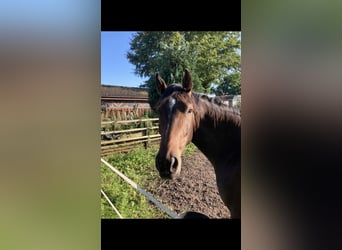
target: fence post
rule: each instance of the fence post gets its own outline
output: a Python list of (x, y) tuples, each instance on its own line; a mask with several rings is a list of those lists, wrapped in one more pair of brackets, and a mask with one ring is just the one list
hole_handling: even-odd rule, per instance
[[(144, 122), (145, 124), (145, 128), (146, 128), (145, 132), (145, 136), (148, 136), (148, 130), (146, 126), (146, 121), (142, 122), (144, 121), (141, 121), (141, 125), (143, 125)], [(147, 149), (148, 145), (148, 141), (147, 143), (148, 139), (148, 137), (145, 142), (142, 144), (144, 144), (144, 148)]]

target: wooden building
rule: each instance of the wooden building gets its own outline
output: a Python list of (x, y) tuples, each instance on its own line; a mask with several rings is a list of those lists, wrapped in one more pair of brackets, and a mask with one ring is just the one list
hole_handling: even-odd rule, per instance
[(143, 88), (131, 87), (118, 86), (106, 85), (101, 85), (101, 115), (102, 119), (106, 117), (118, 119), (126, 119), (135, 116), (135, 117), (143, 115), (147, 112), (151, 112), (151, 110), (148, 99), (148, 93), (147, 89)]
[(141, 88), (131, 87), (117, 86), (105, 85), (101, 85), (101, 107), (108, 107), (110, 106), (115, 107), (135, 107), (137, 106), (142, 107), (149, 108), (148, 93), (147, 89)]
[(219, 97), (223, 102), (225, 104), (229, 107), (233, 108), (236, 107), (240, 107), (241, 105), (241, 95), (222, 95), (224, 96), (219, 96)]

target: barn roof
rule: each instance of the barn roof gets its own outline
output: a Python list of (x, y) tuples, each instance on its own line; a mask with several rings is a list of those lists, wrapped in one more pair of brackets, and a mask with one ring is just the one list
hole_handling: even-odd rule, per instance
[(106, 97), (110, 97), (129, 98), (140, 98), (144, 99), (148, 98), (148, 92), (146, 88), (129, 87), (119, 86), (105, 85), (101, 85), (101, 96), (102, 98)]

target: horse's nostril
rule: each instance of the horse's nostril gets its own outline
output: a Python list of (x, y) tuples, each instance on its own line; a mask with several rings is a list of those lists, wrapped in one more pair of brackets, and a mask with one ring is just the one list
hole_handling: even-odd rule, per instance
[(170, 172), (173, 173), (177, 171), (178, 163), (178, 162), (177, 158), (173, 157), (171, 157)]

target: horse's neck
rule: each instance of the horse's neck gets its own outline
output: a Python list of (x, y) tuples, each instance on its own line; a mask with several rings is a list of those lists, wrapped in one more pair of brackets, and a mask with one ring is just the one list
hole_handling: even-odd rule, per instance
[(212, 116), (206, 115), (199, 121), (199, 126), (194, 132), (192, 141), (202, 152), (209, 160), (217, 171), (224, 166), (228, 165), (229, 162), (235, 164), (235, 160), (236, 161), (240, 160), (241, 151), (241, 147), (240, 132), (241, 132), (240, 125), (235, 123), (232, 119), (227, 119), (216, 121)]

